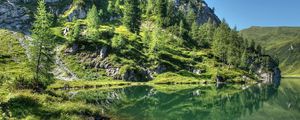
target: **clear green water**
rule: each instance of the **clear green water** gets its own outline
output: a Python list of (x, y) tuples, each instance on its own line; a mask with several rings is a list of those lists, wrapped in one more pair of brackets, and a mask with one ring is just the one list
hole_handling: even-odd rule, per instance
[(173, 85), (171, 86), (163, 85), (151, 87), (152, 86), (139, 86), (124, 88), (109, 90), (91, 90), (78, 92), (75, 96), (71, 96), (73, 100), (84, 100), (84, 101), (98, 106), (104, 112), (101, 114), (105, 114), (113, 119), (130, 120), (300, 120), (300, 79), (282, 79), (281, 83), (279, 87), (274, 87), (274, 85), (256, 85), (245, 89), (246, 86), (240, 85), (225, 85), (221, 86), (209, 85), (205, 86), (197, 85)]

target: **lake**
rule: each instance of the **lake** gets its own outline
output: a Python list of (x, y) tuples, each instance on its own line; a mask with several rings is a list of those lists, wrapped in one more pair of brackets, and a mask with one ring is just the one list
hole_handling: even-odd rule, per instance
[(285, 78), (281, 80), (280, 85), (268, 84), (259, 84), (250, 86), (239, 84), (202, 85), (161, 85), (139, 86), (135, 86), (123, 88), (100, 90), (87, 90), (72, 92), (70, 92), (70, 99), (83, 101), (98, 106), (102, 110), (103, 114), (113, 119), (130, 120), (210, 120), (300, 120), (300, 79)]

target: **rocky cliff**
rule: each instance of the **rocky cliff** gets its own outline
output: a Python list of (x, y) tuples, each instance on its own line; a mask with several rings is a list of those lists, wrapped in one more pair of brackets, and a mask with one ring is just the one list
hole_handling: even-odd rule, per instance
[[(0, 0), (0, 28), (3, 28), (15, 31), (19, 31), (24, 33), (29, 34), (36, 6), (37, 0)], [(95, 4), (103, 2), (102, 0), (91, 0), (87, 0), (83, 2), (85, 3), (80, 3), (76, 1), (70, 0), (44, 0), (47, 4), (49, 11), (57, 18), (63, 19), (67, 19), (68, 21), (72, 21), (73, 17), (82, 19), (86, 17), (87, 12), (93, 3)], [(216, 24), (220, 23), (220, 19), (214, 14), (214, 10), (209, 7), (204, 1), (200, 0), (196, 0), (192, 2), (180, 0), (174, 0), (176, 7), (186, 12), (186, 14), (192, 8), (195, 12), (197, 17), (197, 21), (200, 25), (206, 22), (210, 19)], [(98, 5), (101, 10), (102, 5)], [(107, 19), (110, 20), (112, 19)]]

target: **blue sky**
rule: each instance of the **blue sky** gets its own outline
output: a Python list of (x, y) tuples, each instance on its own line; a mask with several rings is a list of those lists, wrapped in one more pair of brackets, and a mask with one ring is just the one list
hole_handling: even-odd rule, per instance
[(247, 28), (253, 26), (300, 26), (300, 0), (205, 0), (210, 7), (214, 7), (215, 8), (215, 12), (219, 17), (221, 19), (225, 18), (225, 20), (229, 23), (231, 27), (237, 26), (238, 29), (242, 29)]

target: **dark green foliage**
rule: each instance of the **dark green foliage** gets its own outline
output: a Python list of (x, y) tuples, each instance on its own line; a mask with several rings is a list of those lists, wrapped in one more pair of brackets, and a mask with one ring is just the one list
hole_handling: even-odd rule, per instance
[(179, 36), (184, 38), (185, 36), (186, 38), (187, 31), (184, 24), (183, 20), (181, 20), (179, 26)]
[(73, 25), (71, 29), (70, 27), (70, 30), (68, 34), (68, 38), (70, 43), (72, 43), (78, 41), (80, 35), (81, 29), (80, 30), (80, 25), (79, 21), (76, 21), (74, 25), (74, 27)]
[(157, 13), (156, 13), (158, 17), (157, 16), (157, 21), (158, 25), (162, 27), (166, 27), (166, 23), (167, 25), (168, 20), (165, 19), (169, 19), (165, 17), (167, 17), (168, 8), (167, 10), (168, 5), (168, 1), (166, 0), (156, 0), (156, 7)]
[(124, 41), (125, 38), (123, 36), (117, 35), (113, 37), (112, 40), (112, 45), (111, 45), (114, 49), (118, 49), (125, 45), (125, 39)]
[(178, 24), (179, 17), (177, 12), (179, 11), (177, 10), (173, 1), (169, 1), (171, 2), (168, 2), (167, 9), (167, 15), (165, 19), (165, 26), (171, 26), (176, 24), (177, 22)]
[(242, 56), (241, 55), (240, 66), (239, 67), (243, 69), (247, 69), (248, 68), (248, 64), (249, 56), (247, 50), (244, 50)]
[(196, 20), (196, 15), (193, 9), (191, 7), (187, 15), (186, 16), (186, 20), (189, 26), (190, 25), (191, 26), (197, 19)]
[(200, 39), (199, 34), (200, 36), (199, 31), (199, 27), (197, 23), (195, 22), (197, 21), (194, 21), (191, 26), (191, 29), (190, 34), (191, 38), (195, 41), (200, 41), (200, 40), (199, 37)]
[(156, 0), (147, 0), (147, 4), (145, 10), (146, 8), (146, 14), (149, 18), (151, 14), (155, 13), (155, 10), (154, 10), (156, 2), (154, 1)]
[(215, 27), (210, 20), (208, 22), (200, 26), (199, 30), (198, 34), (199, 32), (199, 37), (197, 41), (198, 46), (205, 48), (207, 48), (211, 47), (212, 41), (213, 43), (213, 38), (215, 30)]
[(228, 47), (226, 46), (229, 44), (230, 40), (230, 31), (231, 31), (228, 25), (228, 24), (223, 21), (220, 25), (216, 30), (214, 36), (214, 40), (212, 44), (212, 49), (213, 51), (215, 56), (219, 58), (222, 62), (226, 62), (227, 52)]
[(127, 28), (128, 30), (129, 28), (129, 31), (134, 33), (139, 34), (140, 30), (140, 26), (142, 21), (141, 20), (141, 9), (139, 7), (140, 3), (139, 5), (139, 0), (126, 0), (125, 3), (125, 7), (124, 14), (123, 23)]

